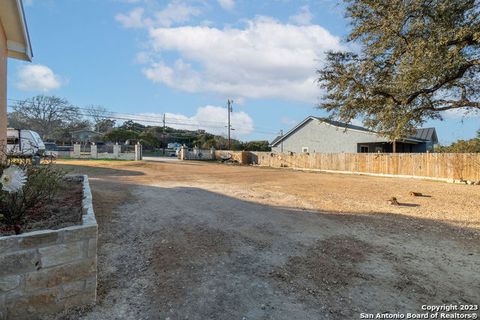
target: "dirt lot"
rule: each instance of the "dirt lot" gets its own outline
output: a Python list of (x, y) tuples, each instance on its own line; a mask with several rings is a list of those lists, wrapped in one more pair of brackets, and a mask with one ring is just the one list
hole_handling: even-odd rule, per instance
[[(421, 305), (455, 303), (478, 304), (480, 300), (480, 187), (448, 184), (428, 181), (300, 172), (193, 162), (149, 162), (67, 161), (62, 164), (72, 171), (90, 174), (97, 219), (99, 223), (99, 297), (96, 307), (73, 311), (59, 318), (85, 319), (359, 319), (361, 312), (369, 313), (422, 312)], [(394, 195), (402, 206), (391, 206), (386, 201)], [(421, 192), (426, 197), (411, 197), (409, 191)]]

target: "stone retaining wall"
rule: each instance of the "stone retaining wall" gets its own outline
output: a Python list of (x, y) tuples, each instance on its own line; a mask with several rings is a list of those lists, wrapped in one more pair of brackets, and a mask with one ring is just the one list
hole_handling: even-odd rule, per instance
[(180, 160), (214, 160), (215, 158), (214, 153), (214, 149), (204, 149), (194, 148), (190, 151), (185, 147), (181, 147), (179, 152), (179, 156)]
[(233, 160), (236, 161), (240, 164), (245, 165), (250, 164), (250, 152), (246, 151), (239, 151), (219, 150), (215, 150), (215, 158), (218, 160), (230, 157), (232, 161)]
[(49, 230), (37, 231), (11, 236), (0, 237), (0, 319), (41, 319), (75, 306), (94, 303), (96, 299), (97, 275), (97, 227), (92, 204), (92, 197), (87, 176), (79, 176), (83, 181), (84, 185), (83, 216), (81, 225), (73, 226), (55, 230)]

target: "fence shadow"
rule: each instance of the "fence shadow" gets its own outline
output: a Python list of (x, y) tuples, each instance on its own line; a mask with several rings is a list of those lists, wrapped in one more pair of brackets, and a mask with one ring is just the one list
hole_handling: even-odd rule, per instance
[(119, 169), (106, 168), (102, 167), (95, 166), (81, 165), (61, 163), (62, 164), (54, 164), (63, 169), (69, 173), (83, 174), (87, 173), (95, 177), (124, 176), (141, 176), (146, 174), (140, 171)]

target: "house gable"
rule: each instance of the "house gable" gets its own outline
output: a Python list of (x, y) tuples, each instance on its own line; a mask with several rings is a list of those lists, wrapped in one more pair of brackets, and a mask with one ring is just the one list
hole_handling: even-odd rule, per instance
[(353, 153), (357, 152), (357, 147), (358, 143), (378, 142), (388, 142), (385, 138), (367, 129), (360, 130), (356, 128), (350, 128), (340, 127), (323, 119), (314, 117), (309, 117), (295, 127), (280, 139), (277, 140), (272, 146), (273, 151), (296, 152), (320, 152), (333, 153), (344, 152)]

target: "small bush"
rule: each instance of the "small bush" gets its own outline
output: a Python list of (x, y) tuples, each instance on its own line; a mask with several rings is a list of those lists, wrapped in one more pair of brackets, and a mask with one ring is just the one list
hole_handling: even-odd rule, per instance
[(0, 169), (2, 175), (5, 170), (10, 167), (15, 166), (25, 174), (26, 178), (25, 183), (21, 189), (15, 192), (0, 190), (0, 223), (10, 230), (14, 230), (16, 234), (21, 233), (24, 226), (29, 215), (35, 214), (36, 209), (52, 200), (64, 184), (64, 178), (65, 172), (55, 167), (51, 164), (36, 166), (24, 162), (14, 164), (12, 163), (5, 165)]

